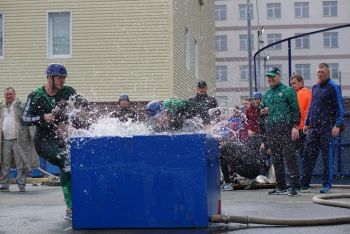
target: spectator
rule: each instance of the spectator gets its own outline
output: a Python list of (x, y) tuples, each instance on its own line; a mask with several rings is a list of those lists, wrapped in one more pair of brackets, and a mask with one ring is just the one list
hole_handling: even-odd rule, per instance
[(240, 108), (241, 112), (244, 113), (245, 113), (245, 112), (250, 105), (251, 105), (251, 101), (249, 97), (244, 97), (242, 100), (242, 104)]
[[(263, 96), (261, 105), (262, 109), (261, 112), (263, 115), (267, 115), (267, 137), (266, 144), (262, 144), (262, 148), (267, 147), (271, 152), (271, 156), (274, 164), (276, 176), (276, 188), (272, 191), (268, 192), (269, 195), (289, 194), (291, 196), (298, 196), (299, 182), (299, 171), (296, 157), (295, 156), (292, 141), (298, 140), (299, 131), (298, 126), (300, 119), (300, 113), (296, 93), (292, 88), (281, 83), (280, 69), (274, 67), (270, 67), (266, 75), (270, 87)], [(284, 160), (286, 161), (290, 175), (291, 181), (291, 188), (287, 191), (285, 176)]]
[[(147, 104), (146, 108), (147, 114), (149, 118), (149, 122), (156, 132), (169, 131), (176, 131), (181, 129), (184, 125), (185, 120), (197, 117), (200, 117), (203, 121), (209, 118), (209, 113), (201, 111), (197, 102), (186, 100), (173, 98), (166, 100), (162, 103), (159, 101), (152, 101)], [(195, 121), (194, 124), (199, 121)], [(196, 125), (192, 127), (197, 127)]]
[(130, 119), (133, 121), (139, 120), (136, 112), (129, 106), (130, 102), (129, 97), (127, 94), (121, 94), (119, 98), (119, 107), (112, 113), (111, 117), (116, 118), (117, 118), (122, 122), (126, 122)]
[[(207, 115), (208, 111), (213, 108), (217, 108), (218, 106), (217, 100), (213, 97), (208, 95), (207, 93), (208, 89), (207, 85), (205, 81), (199, 81), (197, 85), (197, 95), (189, 99), (191, 101), (196, 102), (199, 104), (198, 108), (200, 108), (200, 112), (206, 112), (200, 114), (203, 116), (208, 116), (203, 119), (205, 125), (211, 124), (210, 123), (210, 119), (209, 115)], [(216, 112), (215, 117), (216, 118), (220, 115), (220, 111)]]
[(62, 188), (66, 205), (67, 207), (64, 218), (68, 220), (72, 220), (71, 176), (71, 170), (69, 150), (67, 142), (58, 127), (58, 125), (67, 121), (67, 116), (64, 112), (65, 102), (71, 99), (76, 106), (87, 107), (87, 101), (79, 95), (76, 92), (72, 87), (66, 86), (64, 85), (67, 75), (67, 69), (61, 64), (57, 64), (53, 63), (48, 65), (46, 72), (47, 80), (44, 86), (29, 94), (22, 116), (22, 124), (27, 126), (32, 125), (36, 125), (36, 132), (34, 142), (37, 153), (52, 164), (60, 168), (60, 181)]
[[(299, 125), (299, 139), (295, 141), (295, 150), (299, 153), (301, 161), (301, 171), (305, 170), (304, 169), (304, 158), (303, 154), (304, 144), (306, 139), (306, 135), (303, 132), (304, 124), (307, 114), (311, 101), (311, 91), (305, 87), (304, 86), (304, 81), (302, 76), (295, 74), (290, 78), (290, 82), (292, 86), (297, 93), (298, 102), (301, 115)], [(300, 190), (301, 192), (304, 190)]]
[(15, 91), (12, 87), (4, 88), (5, 105), (0, 108), (0, 139), (2, 143), (0, 147), (2, 170), (2, 175), (0, 191), (8, 192), (10, 187), (10, 173), (12, 156), (14, 156), (17, 171), (16, 180), (20, 192), (25, 192), (26, 180), (27, 175), (31, 168), (32, 159), (33, 157), (37, 158), (37, 155), (33, 155), (34, 148), (33, 143), (33, 130), (20, 124), (20, 119), (23, 109), (22, 103), (17, 99)]
[(305, 121), (304, 133), (307, 133), (304, 150), (305, 166), (303, 172), (301, 183), (301, 191), (306, 192), (310, 192), (309, 188), (312, 175), (319, 153), (321, 150), (323, 162), (323, 169), (322, 186), (319, 193), (326, 193), (330, 192), (332, 186), (333, 170), (333, 148), (334, 138), (338, 136), (343, 125), (343, 117), (344, 113), (342, 96), (340, 88), (330, 77), (330, 72), (328, 64), (324, 63), (319, 63), (317, 71), (318, 80), (312, 89), (312, 98), (307, 117)]

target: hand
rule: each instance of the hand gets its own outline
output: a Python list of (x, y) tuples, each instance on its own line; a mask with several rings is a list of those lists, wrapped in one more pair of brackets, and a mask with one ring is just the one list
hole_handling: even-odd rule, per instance
[(268, 107), (266, 107), (262, 109), (261, 112), (262, 115), (267, 115), (268, 113)]
[(303, 133), (306, 134), (307, 134), (308, 131), (310, 127), (305, 125), (303, 129)]
[(338, 136), (340, 132), (340, 128), (335, 126), (334, 126), (332, 130), (332, 135), (333, 137), (337, 137)]
[(49, 114), (44, 114), (44, 118), (46, 122), (51, 123), (53, 123), (55, 119), (54, 115), (51, 113), (47, 113)]
[(255, 135), (255, 132), (251, 131), (253, 130), (248, 129), (248, 136), (251, 137)]
[(295, 127), (293, 127), (292, 130), (292, 135), (291, 133), (292, 139), (292, 141), (294, 141), (298, 139), (299, 137), (299, 129)]
[(260, 151), (263, 151), (265, 148), (265, 144), (263, 142), (260, 147)]

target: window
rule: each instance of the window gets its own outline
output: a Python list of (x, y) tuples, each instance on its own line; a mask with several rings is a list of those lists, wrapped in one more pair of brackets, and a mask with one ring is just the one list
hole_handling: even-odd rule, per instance
[[(282, 40), (282, 34), (267, 34), (267, 41), (268, 45), (278, 41)], [(280, 43), (277, 44), (271, 47), (269, 47), (269, 49), (273, 49), (277, 50), (278, 49), (282, 49), (282, 44)]]
[(324, 48), (338, 48), (338, 32), (324, 32), (323, 35), (324, 44)]
[(267, 17), (268, 19), (281, 18), (281, 3), (267, 3)]
[[(247, 8), (248, 4), (239, 4), (239, 12), (240, 20), (247, 20), (248, 16), (248, 10)], [(250, 19), (253, 19), (253, 4), (250, 4), (249, 10), (250, 14)]]
[(305, 79), (303, 80), (307, 80), (311, 79), (310, 66), (310, 64), (296, 64), (295, 67), (296, 73), (300, 75)]
[(243, 80), (248, 80), (249, 78), (249, 69), (248, 65), (240, 65), (240, 79)]
[(302, 18), (310, 17), (309, 16), (309, 2), (296, 2), (294, 3), (295, 7), (295, 17)]
[(337, 1), (323, 1), (323, 16), (328, 17), (336, 17), (337, 15)]
[[(307, 36), (299, 37), (295, 39), (295, 48), (298, 49), (309, 49), (310, 47), (310, 37), (308, 34)], [(296, 35), (297, 36), (302, 34), (298, 33), (294, 35)]]
[(329, 63), (330, 76), (333, 79), (339, 79), (339, 64), (337, 63)]
[(218, 104), (219, 107), (228, 107), (228, 97), (226, 96), (216, 96), (216, 97)]
[(71, 16), (70, 12), (48, 12), (48, 25), (47, 34), (48, 46), (48, 57), (60, 58), (64, 58), (71, 57)]
[(226, 20), (227, 18), (227, 6), (225, 5), (216, 5), (215, 8), (215, 19), (216, 21), (221, 20)]
[(227, 81), (227, 67), (226, 65), (224, 66), (216, 66), (216, 80), (219, 81)]
[(4, 56), (3, 52), (4, 50), (4, 46), (3, 42), (4, 44), (3, 35), (3, 14), (0, 13), (0, 58)]
[(199, 73), (200, 57), (199, 44), (197, 38), (194, 42), (194, 57), (195, 55), (194, 61), (195, 59), (194, 64), (195, 68), (194, 68), (195, 73), (195, 77), (198, 81), (199, 77)]
[[(240, 50), (248, 50), (248, 35), (239, 35), (240, 46)], [(251, 50), (253, 50), (254, 46), (254, 39), (252, 34), (251, 36)]]
[(227, 35), (218, 35), (220, 36), (216, 36), (216, 50), (219, 51), (226, 51), (227, 49)]
[(185, 35), (184, 39), (185, 45), (185, 64), (187, 69), (190, 70), (190, 33), (188, 28), (185, 28)]

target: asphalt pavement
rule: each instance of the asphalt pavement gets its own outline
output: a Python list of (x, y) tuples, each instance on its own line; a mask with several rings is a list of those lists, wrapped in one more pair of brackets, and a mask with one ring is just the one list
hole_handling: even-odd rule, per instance
[[(29, 184), (25, 193), (19, 192), (16, 185), (11, 186), (11, 192), (0, 192), (0, 234), (29, 233), (110, 233), (150, 234), (154, 233), (158, 234), (163, 233), (195, 234), (218, 233), (282, 233), (286, 234), (291, 233), (305, 233), (309, 234), (314, 233), (320, 234), (327, 233), (337, 234), (338, 233), (350, 233), (350, 224), (325, 226), (299, 227), (272, 226), (251, 224), (248, 225), (235, 223), (225, 224), (213, 224), (205, 229), (127, 229), (73, 230), (71, 222), (63, 219), (65, 208), (62, 192), (60, 187), (56, 186), (36, 185)], [(222, 192), (222, 213), (226, 215), (234, 215), (270, 218), (320, 218), (350, 216), (350, 209), (332, 207), (315, 204), (311, 201), (313, 196), (319, 194), (319, 188), (312, 188), (311, 193), (303, 194), (298, 197), (291, 197), (284, 195), (267, 195), (267, 189), (253, 190), (249, 191), (245, 190), (241, 190)], [(334, 188), (331, 193), (350, 193), (350, 189), (338, 188)], [(340, 200), (350, 202), (350, 199), (342, 199)]]

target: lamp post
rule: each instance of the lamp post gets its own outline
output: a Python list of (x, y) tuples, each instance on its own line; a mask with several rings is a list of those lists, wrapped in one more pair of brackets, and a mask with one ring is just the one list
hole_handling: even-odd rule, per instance
[[(257, 32), (258, 36), (258, 42), (257, 46), (258, 46), (257, 50), (259, 51), (260, 50), (260, 46), (263, 46), (264, 42), (262, 39), (262, 35), (264, 31), (264, 27), (263, 25), (261, 29), (260, 30), (260, 26), (257, 27), (259, 27)], [(258, 74), (257, 85), (256, 83), (258, 90), (261, 89), (260, 78), (261, 80), (261, 60), (260, 62), (261, 58), (260, 53), (258, 55), (258, 64), (257, 66), (258, 70)]]
[[(264, 75), (266, 74), (267, 70), (267, 62), (270, 58), (270, 55), (268, 55), (264, 57)], [(264, 76), (264, 91), (266, 90), (266, 80)]]
[(249, 78), (249, 96), (251, 99), (253, 95), (252, 78), (252, 58), (251, 41), (251, 24), (250, 7), (250, 0), (247, 0), (247, 13), (246, 11), (247, 18), (248, 36), (247, 35), (248, 41), (248, 60)]

